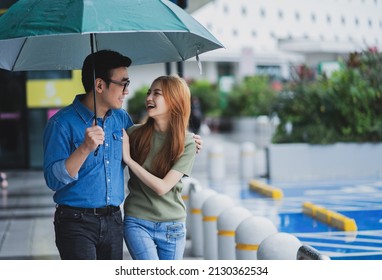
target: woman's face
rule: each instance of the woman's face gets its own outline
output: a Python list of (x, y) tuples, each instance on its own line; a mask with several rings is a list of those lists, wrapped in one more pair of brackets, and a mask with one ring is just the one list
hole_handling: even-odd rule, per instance
[(162, 86), (160, 81), (155, 81), (151, 86), (147, 93), (146, 102), (146, 108), (148, 116), (153, 118), (155, 119), (161, 117), (159, 118), (164, 118), (168, 119), (169, 115), (169, 109), (164, 98), (162, 90)]

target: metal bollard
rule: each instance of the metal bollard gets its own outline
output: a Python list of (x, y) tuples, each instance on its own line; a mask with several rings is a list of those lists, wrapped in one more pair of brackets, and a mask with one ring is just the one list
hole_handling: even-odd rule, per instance
[(219, 216), (217, 221), (218, 235), (218, 260), (236, 260), (235, 247), (235, 231), (240, 222), (252, 215), (250, 211), (244, 207), (238, 206), (234, 206), (223, 211)]
[(223, 146), (220, 144), (215, 144), (209, 149), (208, 156), (208, 171), (209, 179), (213, 180), (219, 180), (224, 178), (225, 176), (225, 162), (224, 157)]
[(234, 206), (234, 202), (231, 197), (225, 194), (217, 194), (210, 197), (204, 202), (202, 207), (203, 223), (203, 231), (204, 249), (203, 253), (204, 259), (211, 260), (217, 260), (218, 256), (218, 251), (217, 247), (218, 243), (217, 238), (217, 224), (218, 216), (226, 209), (230, 207)]
[(203, 229), (202, 210), (202, 206), (206, 199), (213, 195), (217, 194), (216, 191), (208, 188), (204, 188), (199, 191), (195, 190), (191, 190), (190, 195), (190, 210), (191, 238), (191, 254), (195, 257), (203, 257)]
[(319, 251), (312, 247), (308, 245), (304, 244), (298, 249), (297, 254), (297, 260), (330, 260), (330, 257), (326, 255), (321, 254)]
[(251, 216), (240, 223), (236, 230), (235, 238), (236, 246), (236, 260), (257, 260), (257, 251), (261, 242), (267, 237), (277, 232), (277, 228), (270, 219), (264, 217), (256, 216)]
[(245, 180), (252, 179), (255, 177), (255, 147), (254, 143), (250, 142), (245, 142), (241, 144), (240, 151), (240, 175), (241, 179)]
[(186, 177), (182, 178), (183, 185), (182, 194), (182, 198), (186, 206), (187, 217), (186, 218), (186, 230), (187, 228), (186, 235), (187, 239), (190, 239), (191, 233), (191, 226), (190, 217), (191, 213), (190, 206), (190, 192), (193, 191), (198, 191), (202, 189), (202, 187), (200, 183), (197, 179), (190, 177)]
[(257, 254), (257, 258), (260, 260), (296, 260), (298, 251), (302, 244), (299, 239), (295, 236), (291, 234), (283, 232), (278, 232), (271, 235), (266, 238), (260, 243)]

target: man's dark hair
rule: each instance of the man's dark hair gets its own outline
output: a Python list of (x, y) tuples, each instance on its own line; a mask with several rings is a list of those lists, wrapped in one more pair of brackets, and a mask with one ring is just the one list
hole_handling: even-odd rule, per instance
[(117, 52), (109, 50), (101, 50), (92, 54), (88, 55), (84, 61), (82, 69), (82, 83), (86, 93), (87, 93), (93, 90), (93, 82), (94, 84), (93, 75), (93, 64), (95, 71), (95, 79), (100, 78), (108, 83), (111, 75), (111, 70), (121, 67), (129, 67), (131, 63), (131, 59)]

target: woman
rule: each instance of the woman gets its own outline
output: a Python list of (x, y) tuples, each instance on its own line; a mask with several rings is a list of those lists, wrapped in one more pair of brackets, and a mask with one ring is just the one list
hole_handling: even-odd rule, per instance
[(127, 247), (133, 259), (182, 259), (186, 241), (186, 230), (185, 226), (186, 212), (185, 205), (181, 197), (182, 186), (181, 177), (190, 175), (196, 153), (196, 146), (191, 133), (187, 131), (191, 108), (190, 99), (190, 91), (185, 81), (177, 76), (162, 76), (155, 79), (147, 93), (146, 106), (148, 118), (145, 124), (134, 126), (128, 129), (129, 136), (124, 132), (123, 159), (129, 168), (130, 176), (128, 184), (129, 194), (125, 200), (124, 207), (125, 214), (124, 221), (124, 236)]

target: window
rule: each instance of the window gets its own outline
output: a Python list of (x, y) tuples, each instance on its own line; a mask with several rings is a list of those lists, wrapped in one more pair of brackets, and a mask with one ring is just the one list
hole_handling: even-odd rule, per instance
[(299, 12), (295, 12), (295, 18), (298, 22), (300, 20), (300, 16)]
[(247, 15), (247, 12), (246, 7), (242, 7), (241, 10), (242, 15), (245, 16)]
[(264, 18), (266, 16), (266, 12), (264, 8), (261, 8), (260, 11), (260, 16)]
[(282, 10), (279, 10), (278, 13), (278, 17), (279, 19), (283, 19), (284, 15)]
[(344, 16), (342, 16), (341, 18), (341, 22), (344, 26), (346, 24), (346, 20)]
[(272, 80), (279, 80), (282, 78), (281, 67), (277, 65), (257, 65), (256, 68), (256, 74), (259, 75), (263, 75), (267, 76)]
[(218, 62), (217, 66), (218, 70), (218, 73), (219, 77), (224, 76), (230, 76), (234, 75), (234, 68), (232, 64), (233, 63), (225, 62)]
[(224, 5), (223, 10), (224, 14), (228, 14), (229, 12), (228, 6), (226, 5)]

